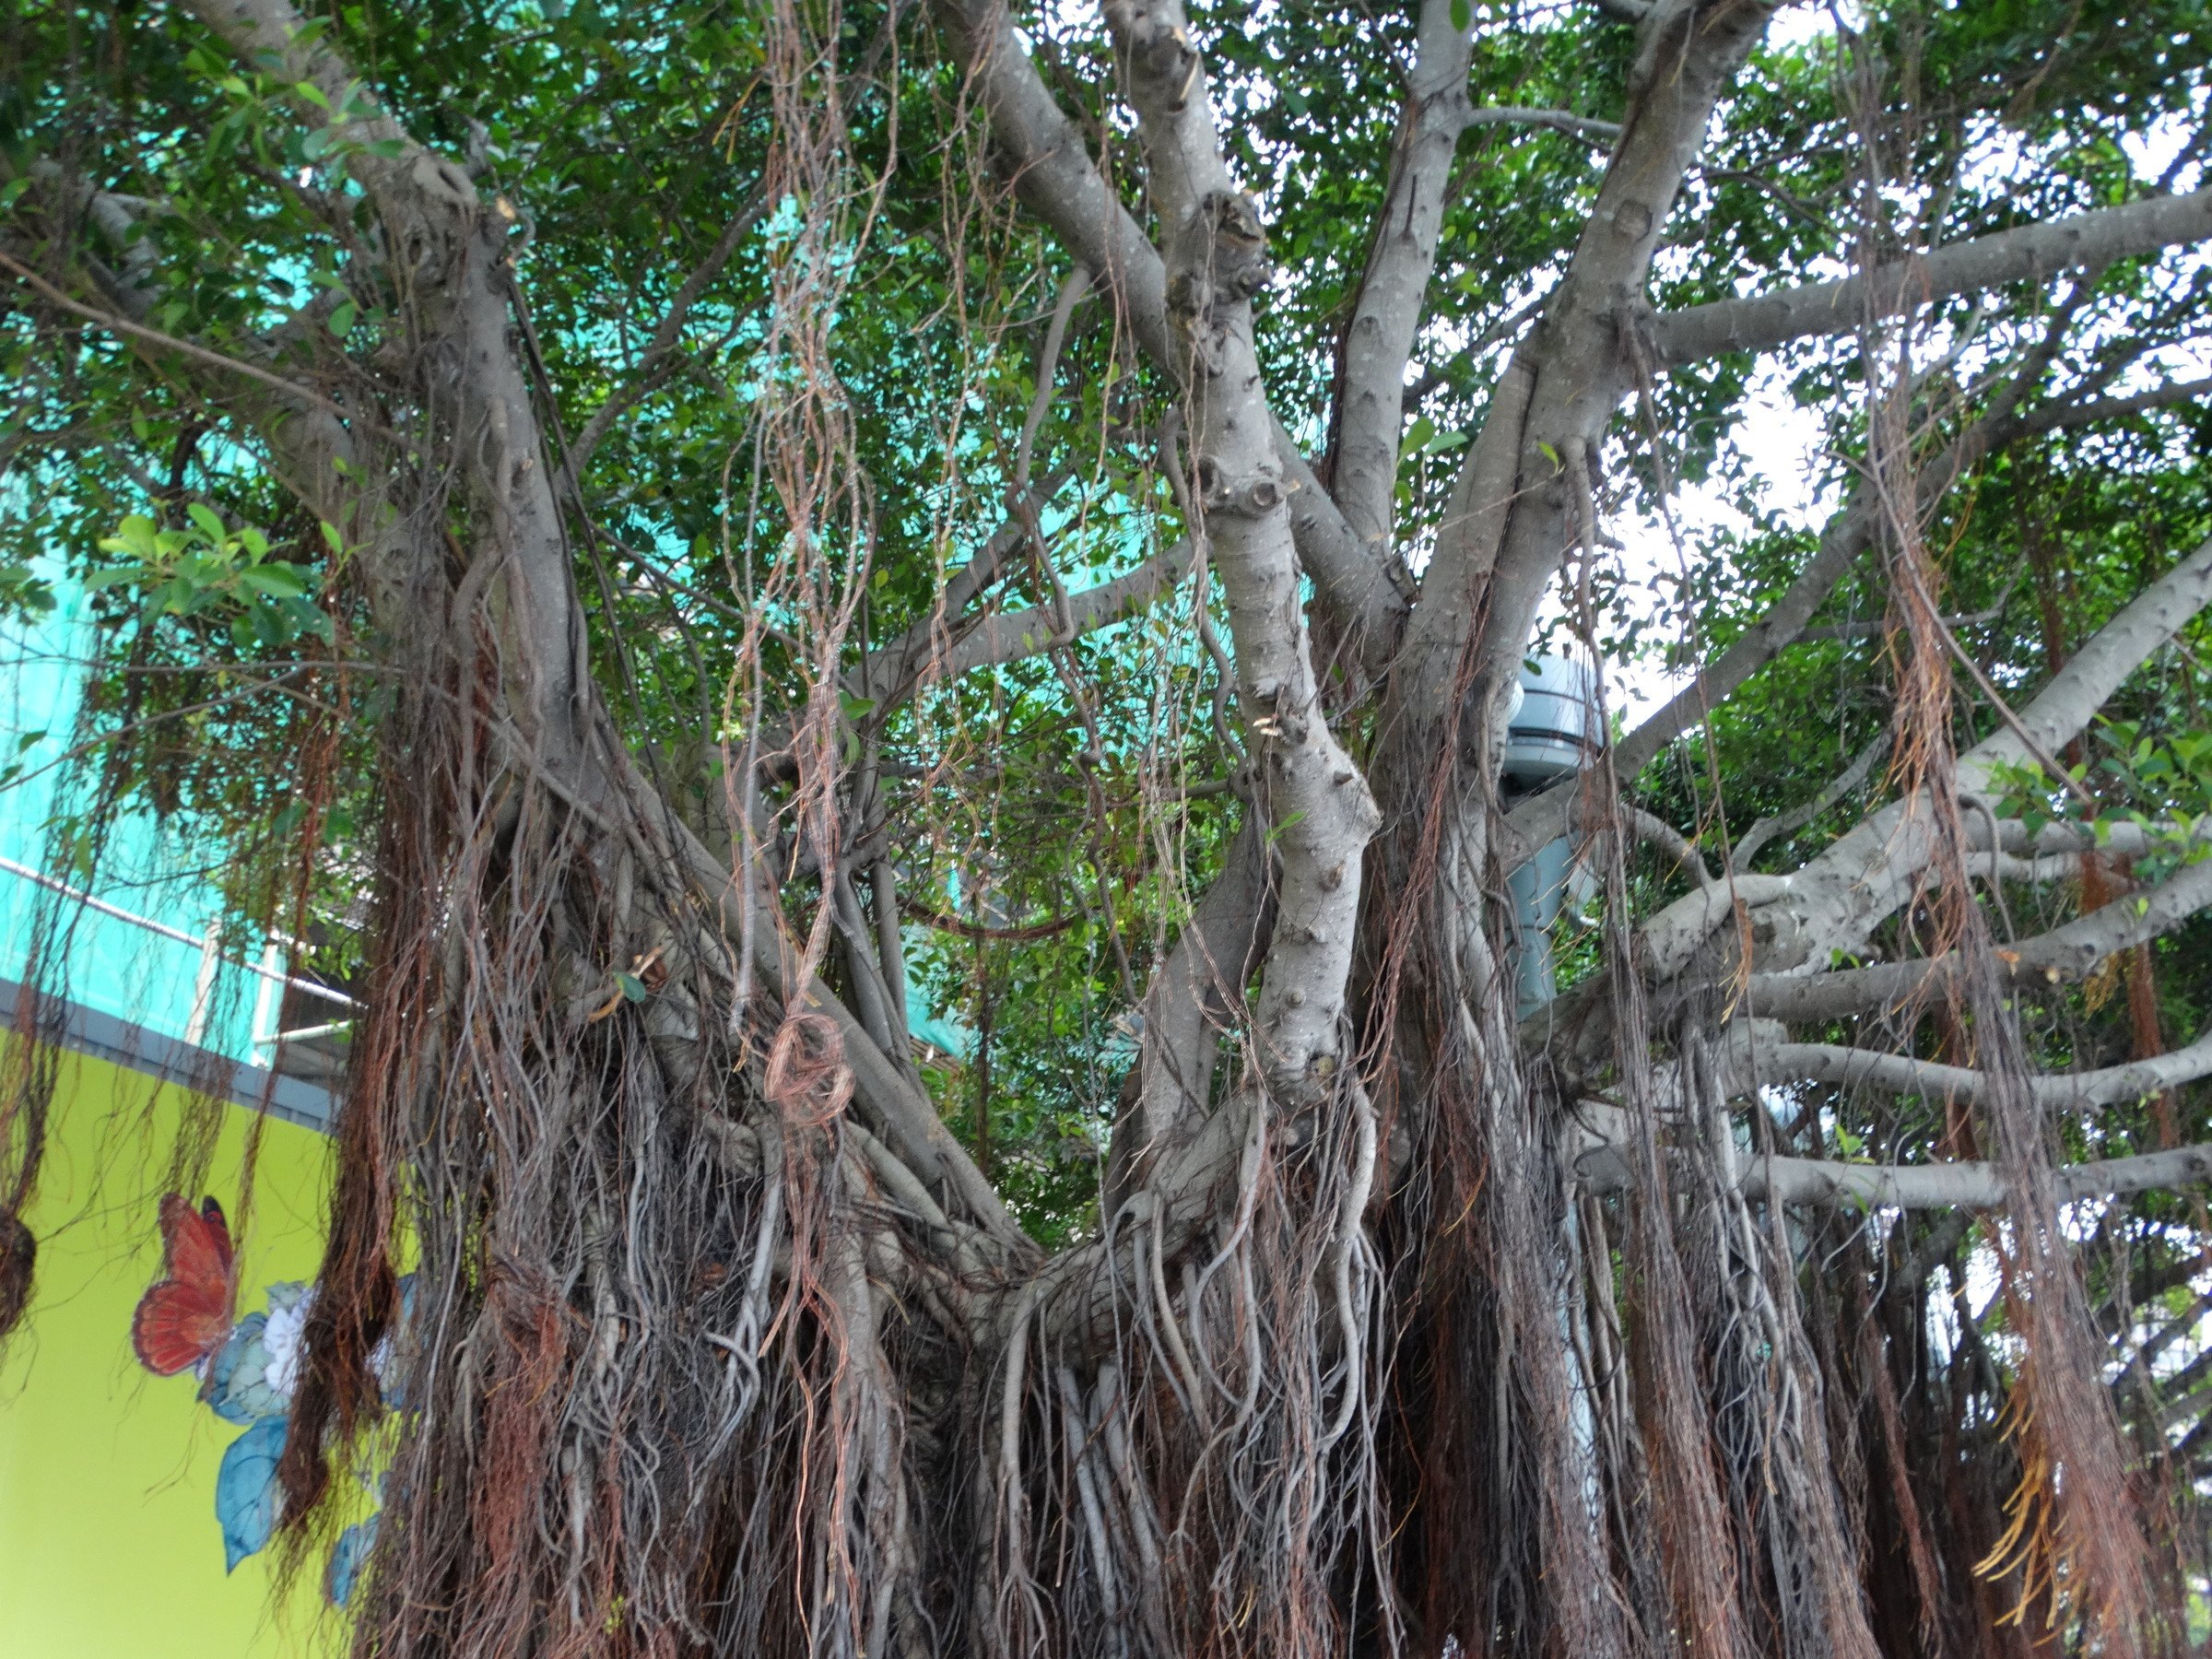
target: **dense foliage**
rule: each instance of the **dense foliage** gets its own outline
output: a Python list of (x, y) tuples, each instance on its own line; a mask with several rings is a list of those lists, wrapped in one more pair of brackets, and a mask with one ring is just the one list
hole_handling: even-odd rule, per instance
[[(2212, 274), (2201, 228), (2088, 261), (2053, 252), (1942, 288), (1900, 261), (2158, 198), (2196, 201), (2212, 130), (2212, 15), (2196, 0), (1784, 6), (1735, 64), (1749, 3), (1191, 6), (1223, 160), (1249, 194), (1273, 276), (1250, 312), (1256, 406), (1354, 509), (1364, 439), (1391, 455), (1359, 603), (1317, 562), (1301, 519), (1314, 723), (1371, 789), (1358, 940), (1325, 991), (1290, 989), (1256, 899), (1207, 1027), (1192, 1120), (1243, 1128), (1160, 1132), (1172, 997), (1212, 948), (1193, 916), (1250, 865), (1288, 913), (1333, 829), (1270, 794), (1302, 722), (1255, 686), (1156, 6), (1022, 18), (1016, 68), (1067, 119), (1060, 162), (1024, 135), (976, 44), (990, 5), (23, 5), (0, 20), (0, 597), (25, 618), (81, 598), (98, 619), (80, 727), (34, 759), (71, 776), (55, 855), (89, 870), (114, 814), (146, 810), (218, 849), (241, 928), (278, 926), (371, 996), (312, 1385), (329, 1418), (287, 1480), (310, 1525), (318, 1458), (355, 1455), (373, 1397), (346, 1380), (391, 1318), (391, 1241), (418, 1232), (450, 1331), (497, 1329), (524, 1357), (437, 1382), (423, 1446), (500, 1441), (480, 1473), (512, 1509), (425, 1495), (379, 1550), (360, 1651), (2026, 1652), (2017, 1609), (2079, 1652), (2176, 1652), (2202, 1636), (2212, 1470), (2204, 1162), (2183, 1179), (2070, 1196), (2055, 1243), (2023, 1242), (2053, 1169), (2212, 1144), (2212, 1058), (2053, 1113), (2020, 1141), (2000, 1088), (1813, 1055), (1870, 1054), (1998, 1076), (2016, 1028), (2028, 1091), (2189, 1049), (2212, 1018), (2212, 924), (2185, 906), (2080, 969), (2019, 969), (2031, 943), (2198, 870), (2212, 807), (2206, 621), (2182, 608), (2077, 719), (2040, 714), (2103, 629), (2212, 535), (2203, 392)], [(1598, 653), (1617, 736), (1575, 807), (1503, 789), (1491, 692), (1537, 649)], [(1933, 847), (1893, 904), (1804, 943), (1764, 907), (1855, 832), (1895, 847), (1924, 798)], [(1559, 1002), (1524, 1024), (1484, 963), (1511, 958), (1510, 874), (1534, 844), (1568, 834), (1583, 868), (1557, 939)], [(844, 1076), (859, 1131), (804, 1156), (784, 1089), (815, 974), (884, 1053)], [(1678, 350), (1669, 322), (1742, 298), (1873, 271), (1903, 295), (1839, 301), (1758, 348)], [(1747, 1185), (1736, 1160), (1993, 1170), (2005, 1195), (1900, 1206), (1872, 1191)], [(1050, 194), (1078, 149), (1166, 261), (1166, 323)], [(1972, 993), (1762, 1013), (1763, 985), (1882, 965), (1997, 964)], [(1437, 229), (1386, 419), (1354, 394), (1422, 189)], [(1667, 121), (1688, 122), (1648, 243), (1618, 274), (1617, 192)], [(720, 1349), (654, 1347), (635, 1394), (592, 1356), (694, 1319), (753, 1344), (719, 1422)], [(869, 1077), (908, 1082), (1016, 1224), (915, 1152)], [(1340, 1008), (1347, 1064), (1272, 1071), (1260, 1010)], [(1407, 92), (1455, 38), (1472, 117), (1408, 185), (1423, 124), (1460, 94)], [(1486, 443), (1514, 478), (1521, 528), (1466, 551)], [(473, 1104), (607, 1150), (508, 1164)], [(0, 1198), (35, 1178), (36, 1112), (0, 1111)], [(1770, 649), (1763, 622), (1854, 522), (1846, 561)], [(524, 1336), (501, 1275), (519, 1273), (575, 1336)], [(480, 1627), (422, 1610), (513, 1570)], [(464, 251), (434, 269), (439, 187), (468, 204)], [(573, 745), (543, 641), (571, 629)], [(1583, 375), (1586, 443), (1539, 423)], [(537, 1388), (546, 1420), (502, 1430), (498, 1389)], [(1107, 1314), (1037, 1310), (1095, 1276)], [(718, 1494), (666, 1515), (669, 1469)]]

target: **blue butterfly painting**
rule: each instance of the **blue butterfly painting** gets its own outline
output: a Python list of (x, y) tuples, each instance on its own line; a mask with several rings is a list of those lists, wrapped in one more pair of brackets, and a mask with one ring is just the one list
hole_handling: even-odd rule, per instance
[(347, 1606), (375, 1539), (381, 1511), (345, 1529), (334, 1548), (325, 1582), (325, 1592), (331, 1603), (341, 1607)]
[[(222, 1418), (245, 1430), (225, 1451), (218, 1468), (215, 1505), (229, 1571), (266, 1547), (281, 1517), (282, 1497), (276, 1476), (288, 1439), (288, 1413), (305, 1352), (305, 1327), (314, 1297), (313, 1288), (292, 1282), (269, 1287), (265, 1310), (229, 1319), (236, 1274), (227, 1223), (213, 1198), (195, 1210), (172, 1194), (160, 1205), (167, 1277), (147, 1293), (134, 1317), (133, 1344), (143, 1364), (161, 1376), (191, 1370), (200, 1380), (199, 1398)], [(331, 1559), (324, 1586), (331, 1600), (342, 1607), (349, 1597), (374, 1543), (379, 1515), (375, 1512), (343, 1531)], [(400, 1279), (398, 1316), (369, 1360), (386, 1406), (400, 1409), (400, 1379), (405, 1368), (394, 1360), (405, 1344), (414, 1308), (414, 1275)]]
[(265, 1547), (280, 1513), (281, 1495), (276, 1485), (276, 1469), (286, 1445), (288, 1419), (281, 1416), (264, 1418), (253, 1424), (225, 1451), (218, 1474), (215, 1509), (224, 1541), (227, 1573), (235, 1570), (240, 1561)]

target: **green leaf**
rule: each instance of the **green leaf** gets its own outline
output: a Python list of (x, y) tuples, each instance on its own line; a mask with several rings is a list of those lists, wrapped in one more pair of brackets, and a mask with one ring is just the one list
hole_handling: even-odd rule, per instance
[(1465, 31), (1470, 29), (1472, 22), (1472, 7), (1469, 0), (1451, 0), (1451, 23), (1454, 31)]
[(648, 1000), (650, 994), (643, 982), (635, 976), (627, 972), (617, 971), (613, 977), (623, 996), (633, 1004), (641, 1004)]
[(211, 542), (220, 547), (226, 540), (228, 534), (221, 518), (203, 503), (192, 502), (186, 506), (186, 514)]
[[(146, 573), (143, 570), (126, 567), (112, 567), (90, 571), (83, 578), (83, 586), (88, 590), (98, 591), (143, 579)], [(121, 550), (112, 539), (102, 542), (101, 546), (112, 550)]]
[(299, 598), (309, 591), (299, 568), (288, 563), (273, 562), (251, 567), (240, 572), (240, 580), (254, 592), (275, 598)]
[(358, 307), (350, 299), (339, 303), (331, 313), (328, 325), (331, 333), (340, 339), (344, 339), (353, 327), (358, 317)]
[(157, 528), (151, 520), (140, 514), (130, 514), (124, 519), (114, 538), (102, 541), (100, 546), (109, 550), (127, 552), (146, 560), (157, 556)]

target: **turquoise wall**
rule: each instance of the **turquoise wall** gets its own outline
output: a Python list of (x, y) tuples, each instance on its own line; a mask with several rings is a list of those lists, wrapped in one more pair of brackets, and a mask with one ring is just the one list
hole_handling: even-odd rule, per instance
[[(91, 634), (88, 596), (52, 570), (58, 602), (55, 610), (34, 623), (12, 620), (0, 628), (0, 764), (20, 766), (17, 780), (0, 788), (0, 856), (83, 887), (82, 874), (51, 866), (50, 818), (68, 803), (63, 787)], [(21, 980), (35, 917), (42, 907), (71, 927), (63, 984), (49, 986), (87, 1006), (171, 1038), (182, 1037), (192, 1018), (202, 948), (65, 902), (19, 875), (0, 867), (0, 977)], [(90, 888), (97, 898), (198, 938), (220, 914), (215, 888), (201, 876), (206, 850), (194, 847), (178, 818), (160, 824), (148, 810), (133, 810), (114, 824)], [(233, 960), (218, 970), (202, 1046), (239, 1061), (266, 1064), (250, 1041), (261, 979)], [(258, 959), (263, 940), (233, 941), (229, 956)]]

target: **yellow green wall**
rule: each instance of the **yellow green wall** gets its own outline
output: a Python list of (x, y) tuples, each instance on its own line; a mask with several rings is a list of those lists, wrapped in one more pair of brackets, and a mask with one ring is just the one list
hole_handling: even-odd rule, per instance
[[(334, 1633), (315, 1584), (300, 1585), (280, 1614), (273, 1609), (267, 1558), (250, 1558), (228, 1579), (213, 1501), (218, 1458), (240, 1430), (197, 1403), (193, 1377), (153, 1378), (135, 1364), (128, 1339), (135, 1302), (161, 1268), (154, 1206), (181, 1114), (182, 1090), (93, 1059), (65, 1058), (46, 1169), (30, 1224), (40, 1244), (36, 1297), (0, 1371), (0, 1659), (260, 1659), (328, 1653)], [(312, 1277), (326, 1206), (329, 1142), (315, 1132), (274, 1120), (265, 1124), (248, 1223), (239, 1241), (241, 1313), (261, 1307), (269, 1282)], [(237, 1224), (243, 1146), (253, 1113), (228, 1106), (207, 1186)]]

